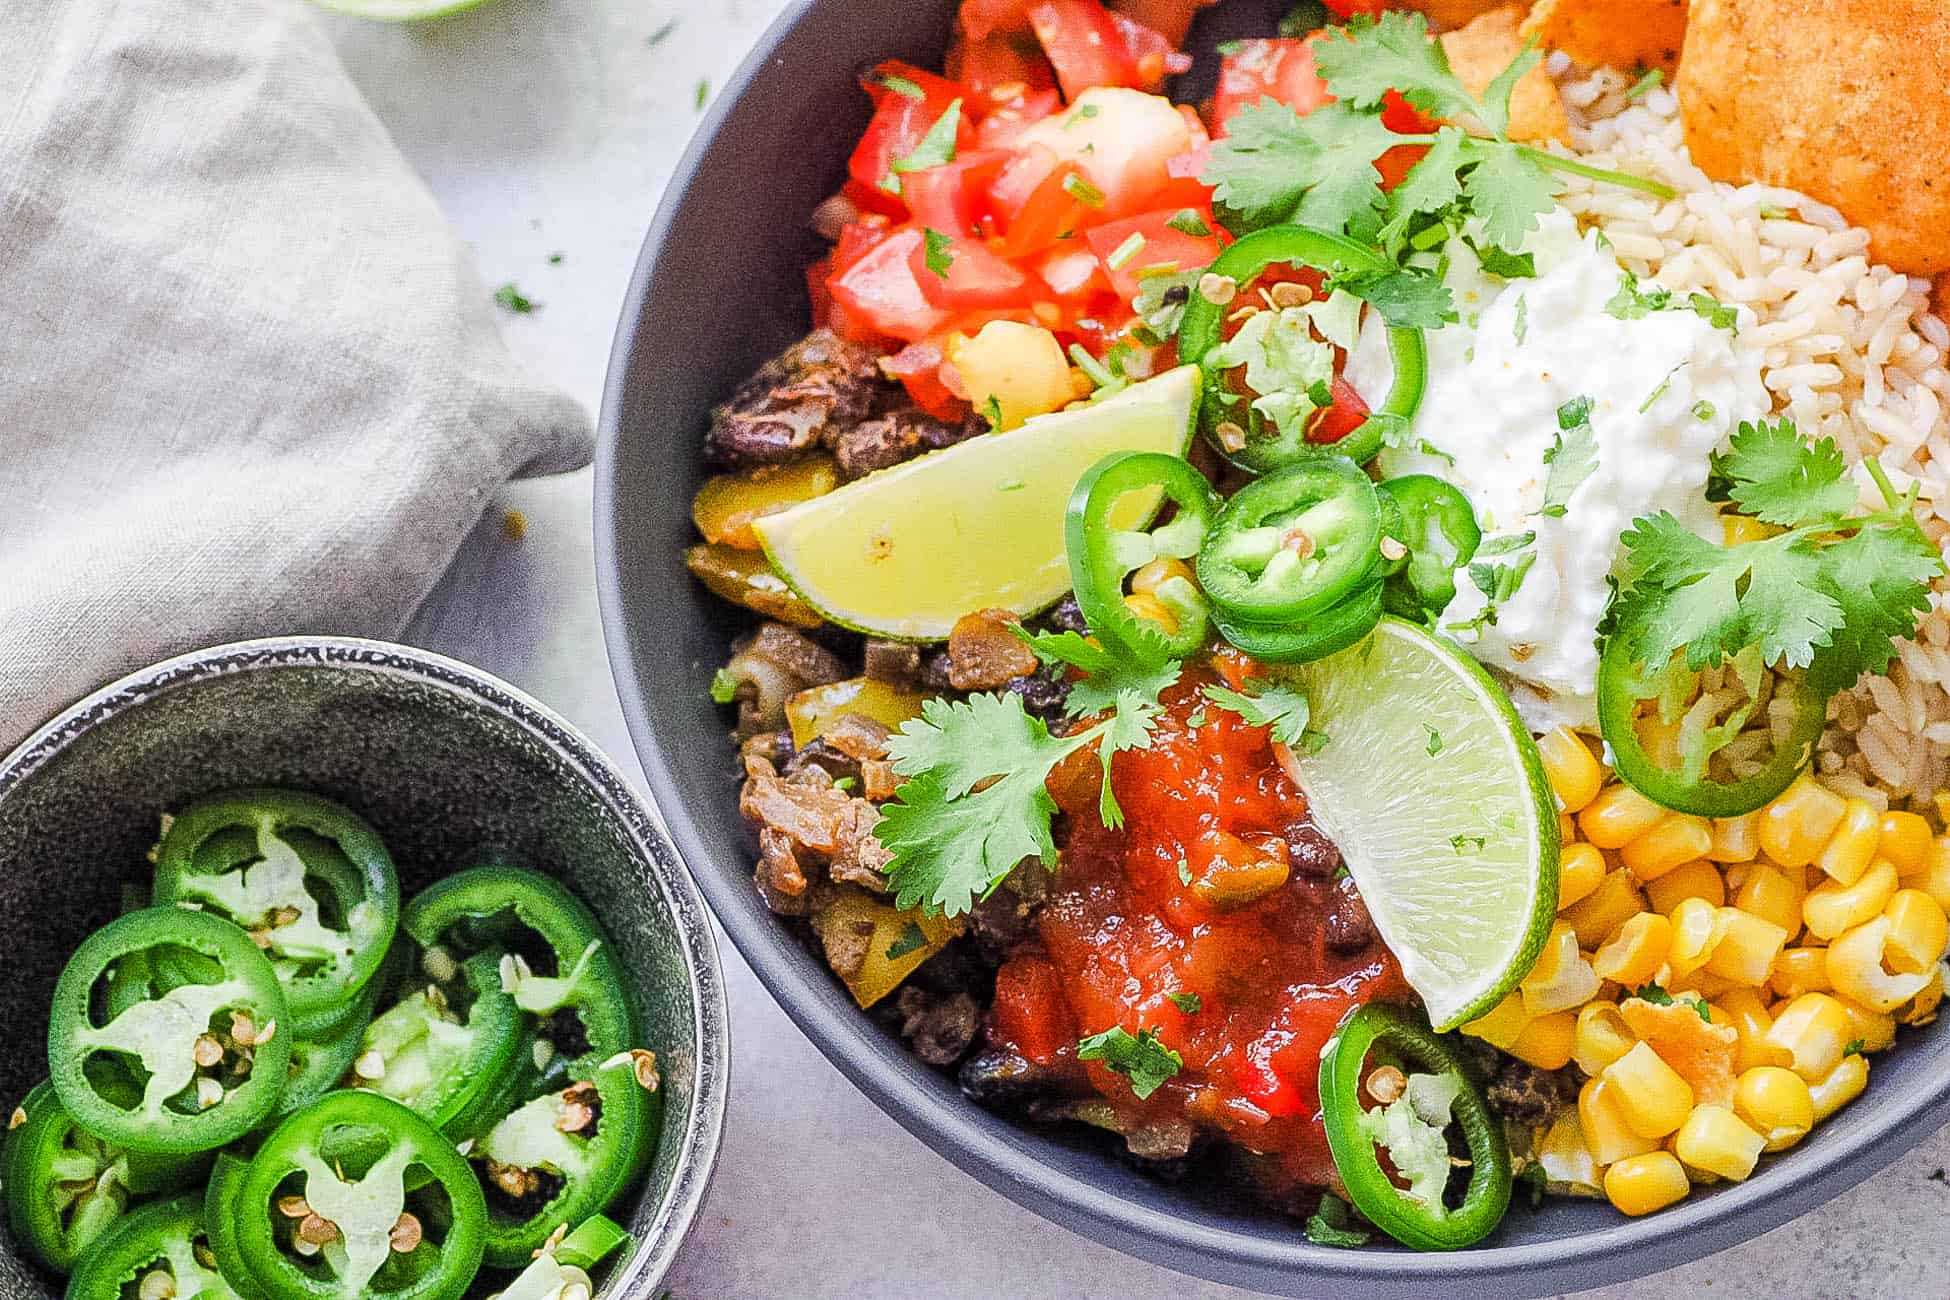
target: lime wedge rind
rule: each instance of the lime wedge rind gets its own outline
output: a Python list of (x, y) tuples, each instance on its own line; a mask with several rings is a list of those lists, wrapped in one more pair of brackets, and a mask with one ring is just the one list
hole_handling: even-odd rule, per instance
[(1295, 773), (1322, 828), (1338, 845), (1373, 919), (1437, 1030), (1449, 1030), (1489, 1012), (1528, 974), (1548, 934), (1556, 910), (1559, 846), (1555, 801), (1534, 742), (1503, 691), (1460, 646), (1403, 620), (1386, 618), (1365, 642), (1293, 672), (1311, 699), (1311, 726), (1328, 738), (1317, 752), (1294, 759)]
[[(1103, 401), (1037, 417), (1011, 431), (986, 434), (856, 480), (833, 492), (755, 521), (754, 527), (771, 567), (806, 603), (835, 624), (878, 637), (922, 642), (944, 640), (960, 616), (984, 608), (1005, 608), (1025, 616), (1053, 604), (1071, 585), (1063, 538), (1067, 500), (1078, 478), (1102, 457), (1118, 450), (1184, 454), (1196, 427), (1197, 367), (1186, 366), (1145, 381)], [(1141, 514), (1147, 503), (1132, 501), (1131, 509)]]

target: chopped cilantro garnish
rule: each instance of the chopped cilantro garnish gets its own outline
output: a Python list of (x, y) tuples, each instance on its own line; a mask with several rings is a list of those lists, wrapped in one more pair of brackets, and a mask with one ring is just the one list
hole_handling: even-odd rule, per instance
[(1249, 695), (1214, 685), (1205, 686), (1203, 693), (1211, 703), (1237, 715), (1251, 725), (1268, 727), (1275, 741), (1291, 746), (1300, 744), (1308, 728), (1310, 705), (1305, 695), (1289, 687), (1273, 684), (1262, 684), (1257, 692)]
[(1181, 1012), (1188, 1015), (1197, 1014), (1202, 1010), (1202, 1000), (1198, 994), (1194, 993), (1173, 992), (1166, 994), (1167, 999)]
[(1359, 1226), (1348, 1203), (1329, 1191), (1322, 1195), (1318, 1208), (1306, 1221), (1304, 1231), (1308, 1240), (1314, 1244), (1342, 1248), (1357, 1248), (1369, 1244), (1372, 1234)]
[(921, 950), (927, 945), (927, 938), (919, 925), (910, 919), (905, 925), (897, 938), (889, 945), (884, 954), (887, 960), (895, 960)]
[(910, 100), (917, 101), (925, 100), (926, 92), (922, 87), (911, 79), (897, 74), (887, 74), (879, 77), (879, 84), (887, 90)]
[(1128, 1079), (1134, 1095), (1140, 1100), (1146, 1099), (1183, 1068), (1182, 1056), (1159, 1043), (1157, 1029), (1143, 1029), (1135, 1036), (1119, 1026), (1079, 1040), (1077, 1048), (1077, 1059), (1102, 1061), (1107, 1069)]
[(923, 703), (923, 717), (906, 722), (888, 745), (895, 772), (907, 779), (883, 808), (875, 833), (892, 856), (886, 868), (899, 907), (925, 906), (930, 912), (964, 913), (1026, 858), (1056, 859), (1050, 819), (1057, 809), (1044, 784), (1052, 769), (1074, 753), (1094, 747), (1105, 772), (1098, 813), (1106, 826), (1121, 826), (1122, 818), (1109, 777), (1112, 757), (1120, 750), (1150, 746), (1151, 728), (1163, 711), (1157, 697), (1179, 677), (1176, 661), (1153, 669), (1069, 632), (1034, 634), (1016, 631), (1045, 664), (1065, 664), (1087, 674), (1072, 683), (1065, 709), (1071, 717), (1101, 716), (1101, 720), (1060, 737), (1051, 736), (1045, 723), (1027, 713), (1018, 695), (977, 694), (957, 703), (936, 697)]
[(1843, 1052), (1844, 1057), (1851, 1056), (1866, 1056), (1866, 1044), (1864, 1039), (1858, 1038), (1849, 1041)]
[(1211, 232), (1210, 228), (1195, 209), (1185, 208), (1180, 210), (1166, 222), (1168, 228), (1192, 237), (1201, 238), (1209, 236)]
[(1717, 410), (1713, 403), (1702, 399), (1694, 404), (1692, 411), (1695, 418), (1703, 422), (1710, 422), (1717, 416)]
[(1647, 396), (1638, 409), (1640, 414), (1647, 413), (1670, 389), (1672, 378), (1685, 363), (1681, 362), (1680, 366), (1675, 366)]
[(652, 47), (658, 46), (671, 36), (680, 24), (680, 19), (671, 19), (654, 31), (648, 39), (647, 44)]
[(1511, 253), (1493, 244), (1479, 245), (1473, 240), (1468, 240), (1469, 247), (1475, 252), (1484, 271), (1505, 279), (1534, 278), (1536, 274), (1534, 253)]
[(924, 258), (926, 269), (939, 278), (945, 279), (954, 261), (953, 238), (930, 227), (924, 229)]
[(1625, 96), (1628, 101), (1636, 101), (1663, 83), (1664, 75), (1662, 69), (1651, 68), (1644, 71), (1630, 88), (1626, 91)]
[(547, 263), (552, 266), (558, 266), (563, 263), (565, 255), (561, 252), (555, 252), (548, 255), (546, 259)]
[(1432, 757), (1441, 753), (1444, 747), (1444, 741), (1440, 731), (1433, 726), (1425, 723), (1423, 726), (1428, 738), (1425, 752)]
[(1846, 689), (1865, 673), (1884, 673), (1896, 653), (1896, 642), (1914, 634), (1918, 615), (1928, 607), (1929, 583), (1944, 572), (1940, 555), (1913, 518), (1916, 489), (1898, 495), (1875, 459), (1861, 462), (1883, 497), (1882, 510), (1851, 516), (1857, 496), (1839, 449), (1828, 439), (1807, 443), (1788, 420), (1741, 425), (1713, 469), (1737, 507), (1786, 531), (1774, 536), (1728, 547), (1705, 542), (1668, 513), (1638, 518), (1622, 538), (1626, 549), (1611, 625), (1636, 627), (1635, 660), (1662, 667), (1682, 649), (1688, 667), (1698, 671), (1748, 651), (1769, 667), (1806, 668), (1824, 690)]
[(701, 78), (697, 81), (694, 91), (694, 107), (699, 110), (703, 109), (710, 97), (710, 84), (708, 79)]
[(963, 101), (959, 97), (952, 102), (907, 156), (889, 162), (890, 174), (882, 180), (880, 187), (898, 195), (900, 191), (899, 175), (946, 164), (956, 159), (956, 140), (960, 125)]
[(1100, 111), (1095, 104), (1084, 104), (1078, 106), (1067, 115), (1064, 122), (1064, 129), (1070, 129), (1080, 122), (1092, 119), (1098, 116)]
[(1460, 855), (1464, 853), (1480, 853), (1486, 845), (1488, 837), (1477, 835), (1467, 835), (1460, 834), (1450, 837), (1449, 842), (1453, 851)]
[(709, 690), (710, 698), (718, 704), (729, 704), (735, 700), (739, 685), (738, 679), (725, 668), (719, 668), (714, 674)]
[(505, 310), (517, 314), (530, 314), (537, 310), (542, 304), (523, 295), (514, 282), (508, 282), (500, 286), (494, 293), (494, 301)]
[(1664, 987), (1655, 983), (1640, 986), (1632, 996), (1654, 1005), (1669, 1006), (1674, 1004), (1674, 1000)]
[(1544, 452), (1543, 459), (1548, 468), (1541, 513), (1548, 517), (1562, 517), (1566, 512), (1570, 498), (1598, 467), (1599, 451), (1590, 416), (1594, 406), (1593, 398), (1581, 395), (1559, 407), (1557, 414), (1558, 428), (1551, 447)]
[(1526, 341), (1528, 330), (1528, 306), (1527, 297), (1520, 295), (1515, 306), (1513, 331), (1516, 342), (1521, 345)]

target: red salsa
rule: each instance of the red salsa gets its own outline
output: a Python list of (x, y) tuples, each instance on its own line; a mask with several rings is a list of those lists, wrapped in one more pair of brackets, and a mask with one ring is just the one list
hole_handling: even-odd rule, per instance
[[(1183, 1119), (1275, 1159), (1286, 1178), (1309, 1185), (1330, 1185), (1334, 1171), (1319, 1113), (1317, 1078), (1321, 1051), (1347, 1010), (1372, 998), (1405, 999), (1409, 993), (1394, 959), (1371, 934), (1332, 933), (1332, 914), (1350, 887), (1323, 871), (1304, 796), (1274, 758), (1270, 734), (1202, 697), (1212, 672), (1187, 668), (1183, 682), (1163, 696), (1168, 709), (1147, 750), (1126, 751), (1113, 760), (1113, 788), (1127, 820), (1121, 831), (1102, 828), (1094, 814), (1095, 791), (1056, 792), (1066, 810), (1074, 798), (1091, 812), (1075, 817), (1039, 923), (1041, 950), (1020, 952), (1000, 971), (991, 1034), (997, 1045), (1072, 1071), (1138, 1123)], [(1135, 1035), (1148, 1029), (1184, 1059), (1180, 1073), (1142, 1102), (1127, 1079), (1096, 1061), (1076, 1061), (1076, 1039), (1116, 1027)]]

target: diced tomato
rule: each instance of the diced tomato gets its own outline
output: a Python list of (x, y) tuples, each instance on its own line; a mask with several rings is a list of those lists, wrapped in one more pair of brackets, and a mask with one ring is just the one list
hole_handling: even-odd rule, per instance
[(1241, 1093), (1267, 1114), (1276, 1118), (1294, 1117), (1305, 1111), (1305, 1099), (1299, 1090), (1289, 1083), (1276, 1071), (1273, 1059), (1274, 1047), (1269, 1035), (1249, 1043), (1239, 1058), (1235, 1071), (1235, 1081)]
[(1073, 301), (1085, 299), (1097, 293), (1108, 291), (1108, 285), (1102, 276), (1100, 259), (1086, 241), (1073, 241), (1060, 242), (1037, 262), (1036, 268), (1041, 279), (1058, 298)]
[(1031, 146), (1006, 165), (989, 188), (990, 203), (1001, 224), (1004, 242), (998, 250), (1004, 257), (1019, 258), (1045, 250), (1068, 233), (1073, 233), (1084, 217), (1085, 208), (1065, 185), (1067, 178), (1077, 174), (1075, 165), (1059, 161), (1051, 151)]
[(807, 268), (806, 277), (812, 321), (816, 327), (828, 326), (832, 305), (832, 298), (827, 282), (832, 272), (832, 257), (830, 254), (815, 261)]
[(1138, 294), (1141, 270), (1169, 265), (1180, 271), (1209, 265), (1219, 253), (1219, 241), (1212, 232), (1212, 215), (1193, 209), (1185, 209), (1208, 230), (1203, 236), (1186, 233), (1170, 226), (1181, 210), (1160, 210), (1096, 227), (1087, 233), (1088, 244), (1098, 257), (1117, 297), (1127, 302)]
[(987, 114), (996, 105), (1019, 98), (1022, 93), (1055, 88), (1054, 72), (1032, 35), (1024, 31), (998, 31), (976, 40), (958, 35), (951, 45), (944, 66), (948, 78), (966, 88), (973, 110), (979, 115)]
[(1315, 443), (1328, 444), (1337, 442), (1365, 423), (1371, 410), (1358, 392), (1341, 377), (1337, 375), (1332, 381), (1331, 390), (1333, 401), (1308, 431), (1307, 440)]
[(969, 40), (980, 40), (997, 31), (1020, 31), (1028, 26), (1027, 10), (1031, 0), (963, 0), (959, 10), (959, 29)]
[(1062, 106), (1060, 96), (1054, 88), (1029, 92), (1018, 98), (1001, 104), (981, 119), (976, 128), (975, 143), (979, 150), (1005, 149), (1014, 147), (1027, 129), (1058, 111)]
[(1141, 87), (1142, 83), (1127, 39), (1098, 0), (1040, 0), (1027, 9), (1031, 26), (1052, 64), (1066, 100), (1073, 101), (1085, 90), (1094, 86)]
[(1018, 305), (1026, 300), (1030, 281), (1024, 272), (990, 252), (980, 243), (967, 238), (953, 239), (936, 256), (947, 260), (944, 272), (938, 273), (927, 265), (928, 251), (926, 235), (910, 254), (910, 268), (926, 299), (934, 305), (953, 312)]
[(1238, 112), (1269, 97), (1305, 115), (1333, 100), (1315, 67), (1311, 38), (1264, 38), (1237, 41), (1223, 60), (1212, 106), (1213, 130), (1220, 135), (1226, 134), (1228, 121)]
[(891, 233), (892, 227), (886, 218), (877, 214), (867, 214), (843, 228), (831, 256), (833, 270), (836, 274), (844, 272), (856, 263)]
[(1188, 71), (1192, 65), (1191, 57), (1178, 51), (1174, 42), (1150, 27), (1122, 13), (1112, 12), (1109, 19), (1118, 34), (1131, 67), (1137, 79), (1136, 88), (1155, 93), (1161, 90), (1167, 77)]
[(1386, 9), (1386, 0), (1322, 0), (1326, 7), (1337, 17), (1344, 19), (1359, 16), (1377, 17)]
[(905, 174), (902, 178), (903, 195), (914, 223), (957, 237), (978, 233), (986, 206), (987, 188), (1010, 159), (1002, 150), (970, 150), (949, 163)]
[(1078, 1041), (1074, 1016), (1065, 995), (1062, 980), (1052, 962), (1040, 955), (1028, 954), (1014, 957), (997, 970), (989, 1033), (992, 1044), (1014, 1051), (1036, 1064), (1052, 1065)]
[[(849, 179), (871, 192), (885, 195), (894, 160), (908, 158), (963, 92), (959, 85), (896, 60), (881, 64), (861, 82), (876, 103), (875, 114), (849, 160)], [(968, 113), (963, 113), (957, 129), (957, 148), (972, 143), (973, 130)]]
[(915, 403), (933, 417), (951, 422), (964, 418), (968, 412), (968, 404), (947, 386), (942, 373), (944, 361), (943, 347), (938, 340), (930, 339), (909, 345), (881, 362), (883, 372), (902, 383)]
[(908, 225), (888, 236), (828, 282), (836, 304), (854, 314), (867, 327), (912, 343), (926, 337), (946, 322), (950, 314), (929, 302), (911, 270), (913, 254), (924, 246), (922, 230)]
[(1215, 0), (1109, 0), (1113, 9), (1154, 30), (1174, 46), (1182, 45), (1192, 23), (1197, 10), (1211, 4)]
[(1167, 160), (1166, 166), (1167, 182), (1152, 195), (1152, 204), (1160, 208), (1168, 207), (1175, 211), (1184, 207), (1210, 208), (1213, 189), (1198, 179), (1209, 163), (1211, 142), (1205, 138), (1190, 151)]

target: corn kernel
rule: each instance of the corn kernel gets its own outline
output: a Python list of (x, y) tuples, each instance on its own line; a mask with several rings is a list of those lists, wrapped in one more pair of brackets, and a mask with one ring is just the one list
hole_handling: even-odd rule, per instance
[(1700, 859), (1711, 846), (1710, 833), (1704, 818), (1675, 814), (1620, 849), (1621, 862), (1641, 881), (1652, 881), (1689, 862)]
[(1825, 1121), (1865, 1090), (1869, 1076), (1869, 1062), (1862, 1055), (1852, 1054), (1839, 1061), (1825, 1076), (1809, 1084), (1814, 1117), (1817, 1124)]
[(1572, 924), (1581, 948), (1594, 950), (1630, 917), (1645, 910), (1643, 897), (1629, 871), (1615, 870), (1606, 874), (1589, 896), (1562, 913), (1562, 919)]
[(1850, 1046), (1866, 1053), (1873, 1053), (1887, 1050), (1895, 1044), (1897, 1025), (1895, 1017), (1887, 1013), (1872, 1011), (1850, 998), (1838, 996), (1837, 1000), (1841, 1003), (1849, 1020)]
[(1560, 912), (1584, 900), (1595, 890), (1605, 874), (1606, 866), (1601, 852), (1594, 846), (1587, 843), (1568, 843), (1562, 851), (1560, 871), (1558, 906)]
[(1722, 928), (1719, 908), (1712, 907), (1700, 899), (1685, 899), (1675, 908), (1671, 916), (1672, 934), (1667, 959), (1672, 977), (1683, 978), (1704, 967), (1712, 954)]
[(1781, 534), (1781, 528), (1750, 516), (1734, 513), (1726, 513), (1721, 516), (1724, 545), (1732, 546), (1765, 540)]
[(1765, 1145), (1765, 1138), (1723, 1105), (1708, 1104), (1695, 1107), (1675, 1135), (1673, 1151), (1688, 1169), (1698, 1169), (1735, 1181), (1741, 1181), (1750, 1176)]
[(1800, 867), (1814, 862), (1843, 818), (1848, 804), (1841, 797), (1821, 786), (1804, 774), (1760, 813), (1759, 840), (1761, 850), (1779, 866)]
[(1767, 1045), (1788, 1052), (1793, 1071), (1810, 1082), (1823, 1077), (1841, 1060), (1850, 1030), (1847, 1014), (1840, 1002), (1828, 993), (1804, 993), (1774, 1012), (1774, 1021), (1763, 1038)]
[(1578, 815), (1578, 823), (1584, 838), (1602, 849), (1619, 849), (1651, 830), (1672, 814), (1630, 786), (1619, 782), (1603, 790)]
[(1574, 817), (1569, 813), (1559, 810), (1558, 815), (1559, 841), (1560, 845), (1570, 845), (1577, 842), (1577, 824)]
[(1836, 938), (1827, 949), (1825, 967), (1829, 979), (1836, 992), (1875, 1012), (1889, 1013), (1919, 993), (1929, 981), (1939, 978), (1934, 968), (1918, 973), (1893, 973), (1886, 968), (1886, 952), (1892, 928), (1888, 916), (1878, 916)]
[(1927, 893), (1950, 913), (1950, 835), (1934, 841), (1923, 868), (1901, 882), (1907, 887), (1917, 888)]
[(1896, 1010), (1896, 1018), (1902, 1025), (1917, 1026), (1929, 1024), (1936, 1019), (1945, 994), (1942, 979), (1929, 982), (1915, 997)]
[(1777, 956), (1768, 987), (1779, 997), (1791, 1000), (1806, 993), (1828, 991), (1833, 987), (1826, 972), (1826, 948), (1805, 946), (1785, 949)]
[(1796, 1144), (1812, 1129), (1814, 1122), (1813, 1100), (1807, 1083), (1790, 1070), (1773, 1066), (1761, 1066), (1742, 1071), (1736, 1085), (1733, 1100), (1735, 1114), (1763, 1138), (1765, 1151), (1770, 1153), (1784, 1150)]
[(1891, 861), (1897, 868), (1899, 875), (1906, 876), (1921, 871), (1927, 866), (1933, 843), (1928, 821), (1918, 814), (1904, 811), (1891, 811), (1882, 814), (1879, 823), (1878, 855)]
[(1607, 1001), (1589, 1003), (1577, 1012), (1572, 1058), (1587, 1076), (1596, 1077), (1602, 1070), (1627, 1052), (1638, 1040), (1627, 1025), (1615, 1004)]
[(1656, 1139), (1676, 1131), (1693, 1107), (1694, 1097), (1691, 1086), (1660, 1057), (1648, 1043), (1639, 1042), (1604, 1070), (1601, 1076), (1615, 1089), (1619, 1107), (1629, 1127), (1642, 1137)]
[(1763, 1065), (1786, 1065), (1790, 1059), (1788, 1054), (1767, 1044), (1763, 1039), (1772, 1022), (1759, 990), (1736, 987), (1722, 994), (1710, 1004), (1714, 1024), (1724, 1023), (1733, 1027), (1737, 1035), (1734, 1069), (1741, 1071)]
[(1684, 864), (1646, 884), (1645, 891), (1652, 910), (1668, 916), (1680, 902), (1690, 897), (1703, 899), (1715, 908), (1727, 902), (1726, 885), (1719, 869), (1710, 861), (1701, 860)]
[(1894, 866), (1879, 859), (1852, 883), (1845, 885), (1833, 879), (1825, 881), (1810, 891), (1803, 903), (1803, 918), (1809, 932), (1831, 941), (1845, 931), (1879, 915), (1897, 890), (1898, 882)]
[(1178, 618), (1162, 601), (1150, 594), (1135, 592), (1124, 596), (1123, 602), (1128, 610), (1140, 619), (1160, 625), (1168, 636), (1178, 630)]
[(1560, 1070), (1571, 1060), (1575, 1036), (1575, 1016), (1569, 1011), (1560, 1011), (1533, 1019), (1523, 1030), (1507, 1051), (1519, 1060), (1542, 1070)]
[(1874, 806), (1862, 799), (1851, 799), (1846, 802), (1842, 819), (1816, 858), (1816, 864), (1830, 878), (1846, 886), (1855, 883), (1874, 860), (1880, 837), (1881, 818)]
[(1721, 863), (1744, 863), (1754, 861), (1759, 853), (1758, 827), (1759, 812), (1751, 812), (1734, 818), (1716, 819), (1711, 824), (1713, 844), (1705, 856), (1711, 861)]
[(1902, 889), (1893, 895), (1883, 910), (1890, 923), (1890, 933), (1884, 947), (1884, 961), (1891, 971), (1900, 974), (1913, 974), (1934, 969), (1943, 956), (1950, 939), (1950, 922), (1941, 906), (1928, 894), (1916, 889)]
[(1194, 570), (1182, 560), (1162, 555), (1146, 563), (1133, 572), (1130, 579), (1130, 586), (1133, 592), (1154, 595), (1167, 581), (1180, 580), (1189, 584), (1196, 584)]
[(1721, 907), (1715, 911), (1718, 936), (1704, 970), (1740, 985), (1759, 986), (1766, 982), (1775, 960), (1789, 936), (1789, 929), (1738, 908)]
[(1562, 810), (1575, 815), (1592, 802), (1600, 790), (1604, 775), (1603, 768), (1589, 746), (1572, 731), (1560, 725), (1538, 738), (1537, 744), (1546, 774)]
[(1588, 1148), (1577, 1113), (1574, 1109), (1559, 1115), (1536, 1145), (1537, 1160), (1551, 1188), (1555, 1191), (1561, 1188), (1575, 1195), (1597, 1195), (1602, 1183), (1602, 1170)]
[(1708, 999), (1716, 999), (1742, 986), (1736, 982), (1703, 968), (1683, 977), (1669, 977), (1667, 985), (1670, 992), (1696, 993)]
[(1487, 1042), (1501, 1050), (1510, 1051), (1531, 1019), (1525, 1010), (1521, 993), (1514, 990), (1485, 1016), (1463, 1026), (1463, 1031)]
[(1619, 1212), (1635, 1217), (1655, 1212), (1683, 1200), (1690, 1192), (1690, 1182), (1678, 1158), (1670, 1152), (1657, 1150), (1631, 1156), (1612, 1165), (1605, 1171), (1604, 1186), (1607, 1198)]
[(1598, 993), (1599, 980), (1583, 957), (1575, 932), (1568, 922), (1560, 920), (1555, 922), (1530, 972), (1520, 984), (1526, 1014), (1532, 1018), (1581, 1006)]
[(1766, 864), (1754, 864), (1734, 894), (1734, 904), (1744, 912), (1763, 919), (1783, 929), (1790, 937), (1799, 932), (1803, 924), (1802, 907), (1807, 892), (1802, 871), (1784, 871)]
[(1630, 917), (1594, 955), (1592, 966), (1598, 976), (1634, 988), (1649, 982), (1665, 960), (1672, 933), (1671, 921), (1657, 913), (1646, 912)]
[(1600, 1075), (1587, 1081), (1580, 1091), (1578, 1103), (1579, 1119), (1585, 1142), (1597, 1163), (1604, 1165), (1659, 1149), (1657, 1140), (1642, 1137), (1631, 1128), (1618, 1101), (1617, 1090)]

